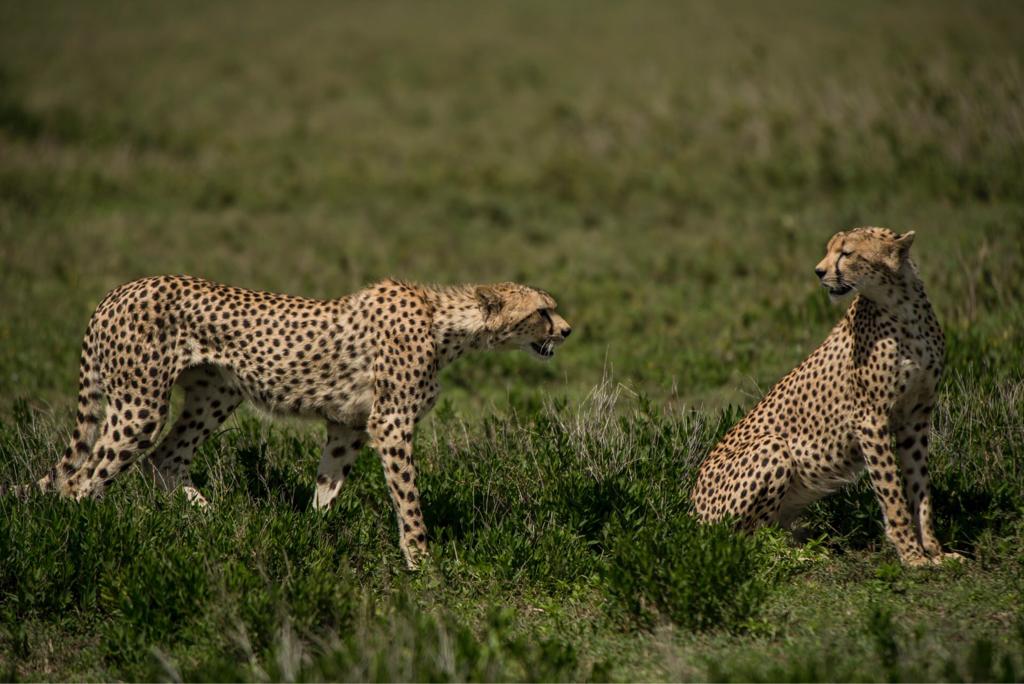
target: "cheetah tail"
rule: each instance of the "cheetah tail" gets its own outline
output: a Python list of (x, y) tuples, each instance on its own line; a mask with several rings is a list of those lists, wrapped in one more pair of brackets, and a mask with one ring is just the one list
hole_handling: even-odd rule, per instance
[(14, 485), (0, 484), (0, 497), (4, 497), (9, 495), (22, 500), (28, 497), (30, 493), (31, 485)]

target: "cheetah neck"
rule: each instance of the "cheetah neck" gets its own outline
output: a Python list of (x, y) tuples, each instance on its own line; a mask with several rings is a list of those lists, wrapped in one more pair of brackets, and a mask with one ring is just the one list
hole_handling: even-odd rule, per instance
[(492, 341), (492, 335), (485, 325), (484, 315), (472, 287), (432, 290), (427, 293), (434, 309), (432, 329), (439, 365), (445, 366), (469, 351), (490, 348)]
[(909, 325), (929, 323), (934, 315), (925, 293), (923, 284), (912, 264), (907, 263), (891, 281), (883, 284), (868, 296), (861, 294), (878, 309)]

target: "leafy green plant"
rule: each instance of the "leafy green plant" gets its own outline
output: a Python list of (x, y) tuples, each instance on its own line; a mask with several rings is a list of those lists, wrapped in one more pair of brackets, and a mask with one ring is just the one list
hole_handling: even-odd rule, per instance
[(650, 625), (662, 618), (691, 629), (721, 628), (738, 631), (753, 617), (769, 595), (772, 581), (760, 572), (766, 560), (756, 538), (737, 533), (726, 524), (702, 525), (687, 514), (666, 520), (651, 520), (643, 527), (633, 530), (615, 530), (616, 542), (610, 545), (608, 580), (612, 590), (629, 608), (632, 614), (642, 623)]

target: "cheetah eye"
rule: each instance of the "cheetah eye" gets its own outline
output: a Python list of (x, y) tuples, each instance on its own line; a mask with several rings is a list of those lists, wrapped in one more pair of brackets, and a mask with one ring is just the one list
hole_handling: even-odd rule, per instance
[(848, 257), (852, 255), (852, 252), (850, 251), (842, 251), (840, 255), (842, 257)]

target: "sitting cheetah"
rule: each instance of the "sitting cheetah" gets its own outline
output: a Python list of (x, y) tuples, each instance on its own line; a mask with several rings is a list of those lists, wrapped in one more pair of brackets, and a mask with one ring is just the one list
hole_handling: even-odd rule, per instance
[(860, 228), (836, 234), (827, 245), (827, 255), (814, 270), (834, 300), (854, 290), (859, 294), (823, 344), (780, 382), (719, 442), (700, 469), (692, 497), (698, 516), (711, 522), (731, 515), (745, 530), (776, 522), (787, 528), (805, 506), (855, 479), (865, 464), (884, 517), (886, 535), (894, 543), (902, 562), (911, 566), (941, 561), (945, 556), (934, 533), (927, 466), (929, 423), (943, 364), (944, 338), (909, 253), (915, 233), (898, 234), (884, 228)]
[(183, 487), (189, 499), (201, 505), (206, 501), (190, 482), (189, 466), (196, 448), (245, 398), (273, 412), (321, 418), (327, 423), (327, 437), (318, 469), (314, 505), (321, 510), (334, 501), (362, 446), (368, 442), (379, 452), (397, 516), (401, 549), (410, 568), (427, 549), (412, 452), (413, 427), (436, 403), (438, 371), (469, 350), (519, 348), (548, 359), (572, 330), (554, 310), (557, 302), (545, 292), (514, 283), (481, 286), (431, 287), (386, 280), (338, 300), (323, 301), (235, 288), (184, 275), (139, 279), (111, 291), (89, 321), (82, 348), (77, 426), (64, 456), (37, 485), (76, 498), (101, 495), (111, 481), (153, 445), (168, 417), (171, 388), (175, 381), (186, 392), (182, 413), (148, 460), (152, 476), (162, 488)]

